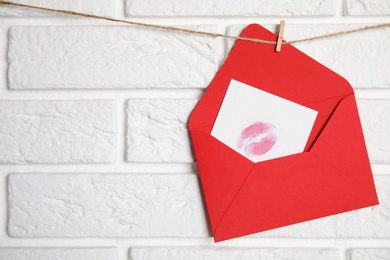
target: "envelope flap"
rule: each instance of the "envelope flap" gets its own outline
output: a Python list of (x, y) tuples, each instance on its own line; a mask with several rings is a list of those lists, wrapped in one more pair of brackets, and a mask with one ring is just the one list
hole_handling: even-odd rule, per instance
[[(283, 46), (283, 51), (275, 54), (274, 45), (270, 45), (238, 40), (225, 62), (213, 80), (191, 115), (189, 122), (189, 126), (190, 130), (206, 126), (212, 127), (216, 119), (228, 87), (231, 80), (234, 79), (254, 87), (302, 105), (306, 105), (311, 108), (317, 102), (321, 102), (330, 99), (341, 99), (354, 93), (352, 88), (346, 80), (297, 49), (290, 45)], [(256, 38), (274, 41), (276, 36), (261, 26), (256, 24), (251, 24), (243, 32), (241, 36), (245, 37)], [(316, 121), (311, 135), (309, 140), (314, 140), (322, 129), (324, 121)], [(323, 111), (319, 111), (318, 118), (329, 116), (329, 111), (333, 112), (334, 106)], [(321, 115), (324, 111), (325, 115)], [(307, 147), (311, 147), (311, 143)]]
[(354, 170), (365, 172), (369, 172), (368, 176), (372, 179), (371, 169), (368, 156), (363, 133), (357, 107), (355, 97), (353, 96), (348, 96), (341, 101), (325, 126), (322, 132), (309, 152), (322, 156), (327, 163), (337, 165), (350, 165)]
[(305, 151), (307, 151), (314, 145), (316, 140), (320, 136), (326, 125), (329, 120), (339, 104), (341, 100), (345, 98), (345, 96), (341, 96), (337, 97), (314, 102), (304, 104), (305, 106), (317, 111), (318, 111), (317, 117), (314, 124), (310, 135), (305, 148)]
[[(220, 74), (231, 77), (237, 80), (284, 98), (300, 104), (324, 100), (330, 98), (353, 94), (353, 89), (345, 79), (302, 52), (291, 45), (284, 45), (283, 50), (279, 54), (274, 51), (275, 46), (255, 43), (246, 41), (238, 41), (234, 47), (224, 65)], [(246, 37), (263, 39), (274, 41), (276, 37), (275, 34), (256, 24), (250, 24), (243, 32), (241, 36)]]

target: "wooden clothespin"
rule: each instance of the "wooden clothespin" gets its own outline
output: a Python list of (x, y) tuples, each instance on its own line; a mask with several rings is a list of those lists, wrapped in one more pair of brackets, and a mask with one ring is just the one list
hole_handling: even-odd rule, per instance
[(281, 50), (283, 39), (284, 31), (285, 21), (283, 20), (281, 20), (279, 27), (279, 31), (277, 40), (276, 47), (275, 51), (278, 52), (282, 51)]

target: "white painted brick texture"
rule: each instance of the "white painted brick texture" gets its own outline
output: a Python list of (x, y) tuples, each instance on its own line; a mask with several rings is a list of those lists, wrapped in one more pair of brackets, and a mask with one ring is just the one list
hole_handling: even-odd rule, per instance
[(197, 176), (193, 174), (79, 174), (49, 174), (30, 173), (26, 174), (10, 174), (8, 187), (9, 191), (9, 234), (14, 237), (201, 237), (208, 236), (208, 231)]
[(143, 259), (156, 260), (197, 260), (201, 259), (224, 260), (235, 260), (239, 259), (244, 260), (263, 260), (267, 259), (278, 260), (283, 260), (287, 259), (292, 260), (340, 260), (338, 250), (334, 249), (289, 249), (285, 248), (281, 249), (268, 249), (246, 248), (205, 248), (135, 248), (130, 250), (129, 260), (139, 260)]
[[(16, 27), (10, 29), (8, 59), (9, 63), (8, 78), (8, 84), (11, 89), (107, 89), (130, 88), (206, 88), (217, 70), (216, 50), (217, 50), (216, 38), (179, 33), (166, 33), (166, 31), (127, 26), (103, 26), (101, 27)], [(209, 26), (190, 27), (199, 30), (213, 31), (215, 27)]]
[(263, 1), (251, 0), (242, 0), (239, 5), (233, 1), (205, 0), (156, 0), (152, 1), (136, 0), (126, 0), (126, 10), (128, 16), (318, 16), (331, 15), (335, 14), (335, 0), (317, 0), (293, 2), (287, 0), (277, 1), (267, 0)]
[(370, 158), (373, 163), (390, 163), (390, 100), (380, 99), (375, 100), (359, 100), (358, 107), (361, 119), (367, 147)]
[(390, 2), (387, 0), (346, 0), (346, 13), (349, 15), (362, 15), (360, 16), (369, 15), (389, 15), (390, 13)]
[[(115, 14), (115, 2), (110, 0), (101, 0), (87, 1), (69, 0), (65, 1), (57, 0), (13, 0), (12, 2), (23, 4), (40, 6), (48, 8), (68, 10), (93, 14), (99, 15), (112, 16)], [(55, 16), (55, 13), (37, 10), (30, 9), (21, 7), (9, 6), (0, 6), (0, 16)]]
[(5, 260), (113, 260), (118, 258), (118, 254), (116, 248), (31, 248), (0, 248), (0, 259)]
[(132, 162), (192, 162), (193, 158), (188, 129), (188, 120), (190, 115), (198, 100), (157, 99), (139, 99), (137, 100), (129, 100), (126, 107), (127, 117), (127, 151), (126, 155), (127, 161)]
[(390, 248), (385, 248), (387, 249), (381, 248), (377, 248), (373, 249), (353, 249), (349, 252), (350, 258), (348, 259), (353, 260), (385, 260), (390, 259)]
[(69, 163), (114, 162), (116, 155), (116, 102), (112, 100), (78, 100), (60, 101), (56, 100), (50, 101), (21, 101), (9, 100), (0, 102), (0, 163)]

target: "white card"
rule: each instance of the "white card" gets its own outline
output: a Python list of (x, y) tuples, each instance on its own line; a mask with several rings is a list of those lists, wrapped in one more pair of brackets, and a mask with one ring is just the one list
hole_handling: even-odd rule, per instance
[(234, 150), (255, 163), (294, 154), (303, 152), (310, 134), (318, 112), (306, 107), (280, 97), (258, 89), (235, 80), (231, 80), (216, 120), (212, 130), (211, 135)]

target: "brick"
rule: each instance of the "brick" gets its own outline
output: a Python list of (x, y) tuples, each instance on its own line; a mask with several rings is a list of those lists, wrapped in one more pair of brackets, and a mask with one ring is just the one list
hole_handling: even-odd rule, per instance
[(387, 0), (369, 0), (371, 1), (363, 0), (346, 0), (346, 14), (349, 15), (354, 15), (358, 16), (361, 15), (365, 16), (370, 15), (389, 15), (390, 13), (390, 2)]
[(198, 182), (197, 175), (193, 174), (65, 174), (52, 174), (28, 173), (26, 174), (11, 174), (8, 179), (9, 201), (9, 212), (8, 233), (14, 237), (147, 237), (204, 237), (209, 235)]
[(64, 101), (0, 101), (0, 163), (80, 163), (103, 162), (114, 162), (116, 155), (116, 103), (112, 100), (98, 100), (92, 101), (86, 100)]
[(385, 260), (386, 259), (390, 259), (390, 248), (384, 249), (376, 248), (374, 249), (353, 249), (349, 251), (349, 256), (350, 254), (349, 260), (376, 260), (381, 259)]
[[(294, 46), (347, 79), (354, 88), (390, 88), (390, 75), (387, 69), (390, 65), (390, 49), (384, 43), (388, 41), (388, 36), (390, 33), (390, 27), (380, 29), (372, 30), (318, 40), (293, 44)], [(340, 25), (330, 24), (297, 25), (287, 24), (285, 28), (285, 40), (293, 40), (302, 39), (315, 36), (338, 32), (345, 30), (360, 28), (371, 24)], [(244, 27), (242, 24), (228, 27), (228, 33), (234, 35), (239, 35)], [(228, 51), (234, 43), (228, 39)], [(272, 32), (276, 32), (275, 26), (268, 25)]]
[(130, 162), (193, 162), (192, 149), (190, 142), (188, 128), (188, 119), (198, 100), (184, 100), (162, 99), (135, 99), (133, 100), (128, 100), (126, 108), (127, 116), (127, 132), (126, 159)]
[(118, 251), (114, 248), (34, 248), (31, 247), (27, 248), (0, 248), (0, 259), (18, 260), (22, 260), (26, 259), (31, 260), (113, 260), (118, 259)]
[[(9, 63), (8, 78), (8, 84), (11, 89), (108, 89), (131, 88), (206, 88), (218, 69), (216, 50), (218, 45), (215, 38), (196, 35), (163, 31), (140, 27), (126, 26), (101, 26), (97, 27), (87, 26), (85, 27), (14, 27), (10, 29), (8, 59)], [(193, 26), (192, 29), (214, 31), (214, 26)]]
[(249, 248), (229, 248), (219, 247), (217, 248), (207, 247), (205, 248), (138, 248), (130, 249), (129, 260), (138, 260), (143, 259), (158, 260), (195, 260), (202, 259), (225, 260), (245, 259), (256, 260), (270, 259), (277, 260), (282, 260), (286, 259), (293, 260), (310, 260), (314, 259), (319, 260), (336, 260), (340, 259), (338, 249), (301, 249), (297, 248), (295, 249), (279, 248), (271, 249)]
[(362, 123), (363, 130), (369, 155), (371, 162), (376, 163), (390, 163), (390, 100), (380, 99), (375, 100), (358, 100), (358, 107)]
[(136, 0), (126, 0), (126, 12), (128, 16), (326, 16), (335, 14), (335, 0), (313, 0), (309, 1), (293, 2), (286, 0), (276, 2), (271, 0), (260, 1), (254, 0), (248, 0), (237, 2), (212, 1), (204, 0), (156, 0), (152, 1)]
[[(98, 15), (109, 16), (115, 16), (115, 1), (105, 0), (84, 1), (70, 0), (66, 1), (56, 0), (13, 0), (12, 2), (23, 4), (39, 6), (48, 8), (57, 9), (67, 10), (85, 13)], [(51, 12), (42, 11), (38, 10), (20, 7), (10, 6), (0, 6), (0, 16), (54, 16), (59, 14)]]
[(254, 236), (259, 237), (295, 238), (364, 238), (371, 239), (390, 238), (390, 176), (376, 176), (375, 178), (376, 187), (378, 194), (380, 205), (331, 216), (315, 220), (268, 231), (254, 235)]

